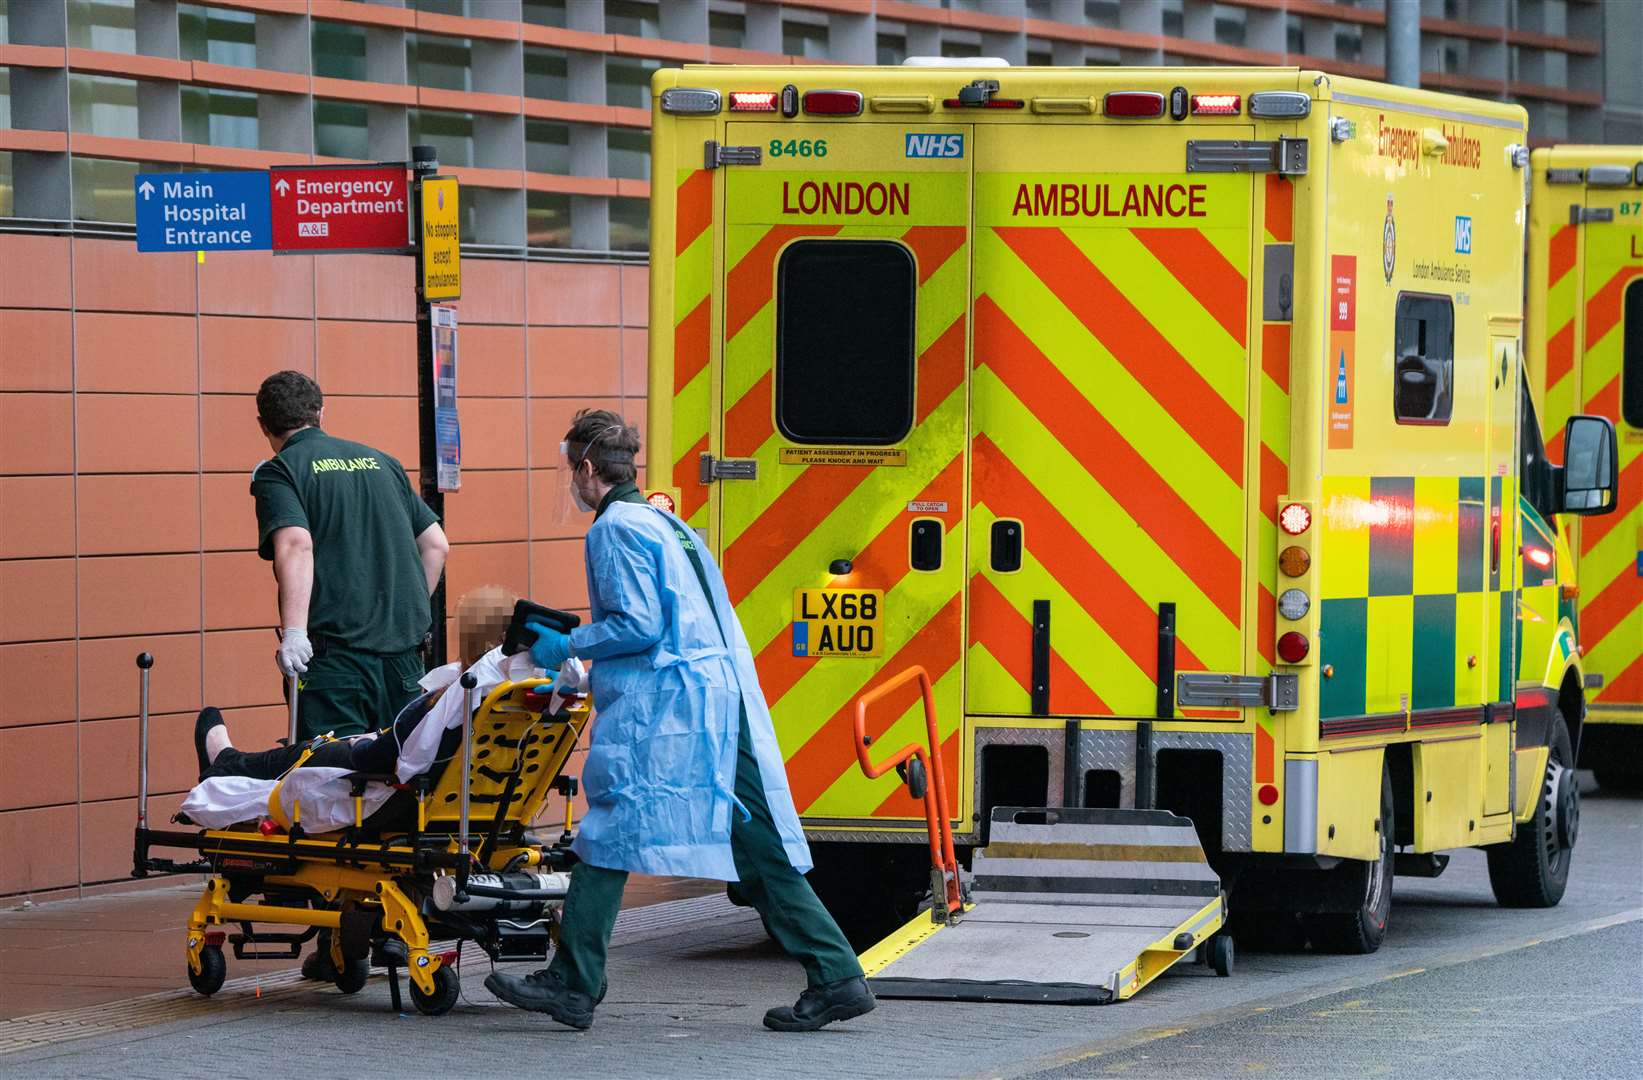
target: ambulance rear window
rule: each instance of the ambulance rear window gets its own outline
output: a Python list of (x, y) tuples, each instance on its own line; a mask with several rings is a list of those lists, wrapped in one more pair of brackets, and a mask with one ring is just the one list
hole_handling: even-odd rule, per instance
[(775, 389), (776, 419), (782, 435), (795, 443), (890, 444), (905, 438), (913, 419), (915, 351), (914, 319), (916, 275), (914, 259), (906, 248), (894, 242), (857, 240), (802, 240), (788, 247), (778, 263)]
[(1633, 279), (1624, 293), (1623, 339), (1622, 417), (1627, 425), (1633, 428), (1643, 428), (1643, 279)]
[(1397, 302), (1394, 356), (1394, 404), (1396, 419), (1399, 424), (1446, 425), (1450, 421), (1453, 404), (1454, 365), (1454, 320), (1452, 299), (1446, 296), (1401, 294)]

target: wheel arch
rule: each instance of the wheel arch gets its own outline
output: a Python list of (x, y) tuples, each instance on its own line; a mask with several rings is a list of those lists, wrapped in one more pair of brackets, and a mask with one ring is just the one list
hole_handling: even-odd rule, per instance
[(1569, 733), (1571, 751), (1574, 761), (1579, 761), (1581, 734), (1585, 717), (1585, 704), (1582, 673), (1578, 664), (1572, 661), (1564, 670), (1558, 689), (1556, 703), (1563, 717)]

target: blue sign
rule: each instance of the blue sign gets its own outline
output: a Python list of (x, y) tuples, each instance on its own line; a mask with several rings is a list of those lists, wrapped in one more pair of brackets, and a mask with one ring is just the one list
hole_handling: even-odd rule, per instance
[(195, 173), (137, 174), (134, 179), (138, 251), (145, 252), (272, 249), (269, 173), (265, 172)]
[(960, 133), (927, 133), (907, 132), (905, 136), (905, 158), (962, 158), (964, 154), (964, 136)]
[(1472, 243), (1472, 220), (1470, 216), (1456, 216), (1454, 220), (1454, 249), (1457, 254), (1470, 254)]

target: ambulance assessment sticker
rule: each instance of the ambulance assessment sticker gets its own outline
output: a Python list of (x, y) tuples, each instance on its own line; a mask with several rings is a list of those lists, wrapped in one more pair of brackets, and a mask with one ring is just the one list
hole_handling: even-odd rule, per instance
[(903, 449), (858, 447), (782, 447), (779, 460), (781, 464), (865, 466), (882, 466), (901, 467), (907, 464), (907, 452)]
[(800, 588), (793, 592), (792, 648), (794, 657), (875, 657), (881, 655), (883, 638), (883, 590)]

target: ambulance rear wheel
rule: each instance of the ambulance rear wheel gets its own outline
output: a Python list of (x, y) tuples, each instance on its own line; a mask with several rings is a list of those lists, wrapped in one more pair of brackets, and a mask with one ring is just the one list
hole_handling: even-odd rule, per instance
[(1546, 908), (1558, 905), (1566, 888), (1579, 821), (1579, 793), (1567, 725), (1560, 710), (1553, 708), (1548, 761), (1541, 779), (1538, 803), (1530, 821), (1520, 824), (1512, 841), (1486, 847), (1490, 882), (1496, 899), (1502, 906), (1520, 908)]
[(191, 966), (188, 970), (188, 976), (191, 986), (199, 993), (206, 996), (214, 995), (224, 984), (227, 970), (225, 957), (220, 946), (207, 945), (202, 948), (199, 959), (201, 966), (199, 973), (194, 972)]
[(1357, 908), (1352, 911), (1303, 915), (1303, 923), (1314, 948), (1321, 952), (1356, 955), (1375, 953), (1384, 940), (1391, 906), (1394, 871), (1394, 806), (1390, 771), (1383, 766), (1380, 816), (1377, 829), (1379, 854), (1373, 862), (1361, 863), (1335, 871), (1362, 874), (1365, 881)]
[(432, 995), (424, 994), (413, 978), (410, 987), (410, 995), (417, 1010), (426, 1016), (442, 1016), (453, 1008), (460, 996), (459, 978), (453, 967), (442, 966), (433, 973), (434, 989)]

